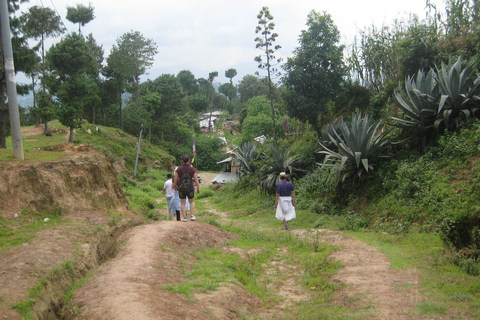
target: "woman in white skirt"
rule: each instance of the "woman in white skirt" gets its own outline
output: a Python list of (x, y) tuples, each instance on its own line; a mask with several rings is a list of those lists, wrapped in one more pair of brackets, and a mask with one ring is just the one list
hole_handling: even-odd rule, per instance
[(293, 184), (287, 180), (287, 176), (285, 172), (281, 172), (279, 176), (281, 181), (277, 186), (276, 193), (275, 206), (277, 207), (276, 212), (276, 218), (283, 221), (286, 230), (291, 230), (287, 222), (296, 218), (296, 214), (294, 205), (297, 205), (296, 197)]

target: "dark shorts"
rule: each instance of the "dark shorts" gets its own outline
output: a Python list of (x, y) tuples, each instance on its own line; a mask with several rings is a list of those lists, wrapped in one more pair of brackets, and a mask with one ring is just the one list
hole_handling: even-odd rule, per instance
[(185, 194), (180, 191), (179, 192), (179, 197), (180, 199), (184, 199), (188, 196), (189, 199), (193, 199), (194, 197), (194, 190), (192, 190), (187, 194)]

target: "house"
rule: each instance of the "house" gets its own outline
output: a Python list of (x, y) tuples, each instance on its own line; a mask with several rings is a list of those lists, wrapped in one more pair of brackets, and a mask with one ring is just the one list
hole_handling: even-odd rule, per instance
[(237, 173), (240, 168), (240, 162), (237, 158), (235, 153), (235, 149), (226, 153), (231, 156), (221, 161), (216, 163), (220, 165), (225, 165), (225, 170), (217, 175), (211, 182), (214, 184), (217, 183), (235, 182), (238, 177)]

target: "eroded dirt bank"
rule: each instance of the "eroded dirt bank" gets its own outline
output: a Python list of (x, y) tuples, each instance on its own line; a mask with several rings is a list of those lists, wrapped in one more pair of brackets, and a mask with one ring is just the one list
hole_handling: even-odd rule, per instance
[(87, 208), (99, 208), (105, 210), (129, 210), (130, 208), (116, 177), (116, 173), (110, 162), (103, 154), (89, 151), (89, 152), (76, 153), (66, 159), (44, 162), (28, 162), (2, 163), (0, 170), (0, 213), (3, 217), (8, 218), (25, 209), (36, 212), (66, 211), (81, 210)]

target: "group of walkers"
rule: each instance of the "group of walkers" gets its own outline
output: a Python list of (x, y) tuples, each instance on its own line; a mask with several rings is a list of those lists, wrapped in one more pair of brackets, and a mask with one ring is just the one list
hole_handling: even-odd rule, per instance
[[(163, 193), (166, 194), (168, 210), (172, 216), (176, 215), (177, 221), (188, 222), (187, 215), (187, 210), (190, 211), (190, 221), (196, 221), (195, 212), (195, 205), (194, 201), (195, 189), (195, 185), (197, 190), (197, 194), (200, 193), (200, 185), (195, 167), (190, 164), (190, 158), (187, 154), (182, 157), (182, 165), (175, 170), (175, 175), (173, 178), (171, 173), (167, 174), (167, 180), (164, 185), (163, 189)], [(181, 213), (182, 218), (179, 217)]]
[[(200, 185), (196, 169), (190, 163), (190, 158), (187, 154), (181, 157), (182, 165), (175, 169), (174, 176), (170, 173), (167, 174), (167, 180), (164, 185), (162, 194), (166, 195), (168, 210), (172, 217), (175, 216), (177, 221), (188, 222), (187, 215), (187, 211), (190, 211), (190, 221), (196, 221), (194, 200), (195, 192), (195, 186), (197, 190), (197, 194), (200, 193)], [(295, 191), (293, 184), (287, 180), (287, 175), (284, 171), (279, 174), (280, 182), (277, 186), (275, 202), (277, 219), (283, 221), (285, 230), (289, 231), (290, 229), (288, 222), (296, 217), (296, 212), (294, 207), (297, 203)]]

